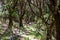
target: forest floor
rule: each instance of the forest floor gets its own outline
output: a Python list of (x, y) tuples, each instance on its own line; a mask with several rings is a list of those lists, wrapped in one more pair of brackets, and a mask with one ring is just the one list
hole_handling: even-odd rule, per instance
[[(37, 33), (37, 31), (35, 26), (37, 25), (33, 23), (34, 22), (30, 22), (29, 24), (27, 24), (23, 22), (23, 24), (24, 28), (20, 30), (20, 29), (15, 27), (19, 26), (19, 24), (18, 23), (13, 21), (13, 28), (12, 29), (14, 30), (12, 30), (14, 34), (22, 36), (19, 38), (22, 40), (28, 39), (26, 40), (41, 40), (41, 36), (37, 37), (35, 36), (39, 34), (35, 34)], [(0, 34), (3, 34), (4, 33), (7, 28), (8, 30), (8, 20), (5, 24), (3, 21), (0, 21)], [(8, 38), (8, 36), (5, 37)], [(40, 30), (40, 32), (41, 32), (41, 31)], [(10, 36), (9, 37), (10, 39)]]
[[(35, 33), (32, 33), (36, 31), (36, 28), (32, 26), (35, 24), (32, 22), (28, 24), (23, 23), (25, 29), (22, 29), (21, 31), (20, 29), (15, 28), (16, 26), (18, 26), (18, 23), (13, 22), (14, 23), (13, 26), (14, 28), (13, 28), (13, 33), (15, 33), (16, 35), (19, 35), (22, 36), (21, 40), (25, 40), (24, 38), (28, 38), (29, 40), (40, 40), (41, 38), (40, 36), (39, 39), (38, 38), (35, 38), (34, 34), (35, 35)], [(3, 34), (8, 27), (8, 20), (7, 23), (4, 23), (2, 21), (0, 21), (0, 34)], [(6, 38), (7, 38), (7, 35)], [(24, 30), (22, 31), (22, 30)], [(15, 26), (15, 27), (14, 26)], [(20, 30), (20, 31), (19, 30)], [(32, 35), (31, 35), (32, 34)]]

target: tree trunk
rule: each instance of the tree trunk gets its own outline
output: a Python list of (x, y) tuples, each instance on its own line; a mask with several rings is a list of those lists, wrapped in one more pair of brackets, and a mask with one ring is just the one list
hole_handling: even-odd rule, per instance
[(60, 13), (57, 13), (54, 15), (56, 27), (56, 40), (60, 40)]
[(19, 26), (22, 27), (23, 27), (22, 18), (23, 17), (20, 17), (19, 22)]
[[(9, 29), (11, 30), (13, 24), (13, 22), (12, 22), (12, 16), (11, 15), (9, 15)], [(10, 13), (11, 14), (11, 13)]]

